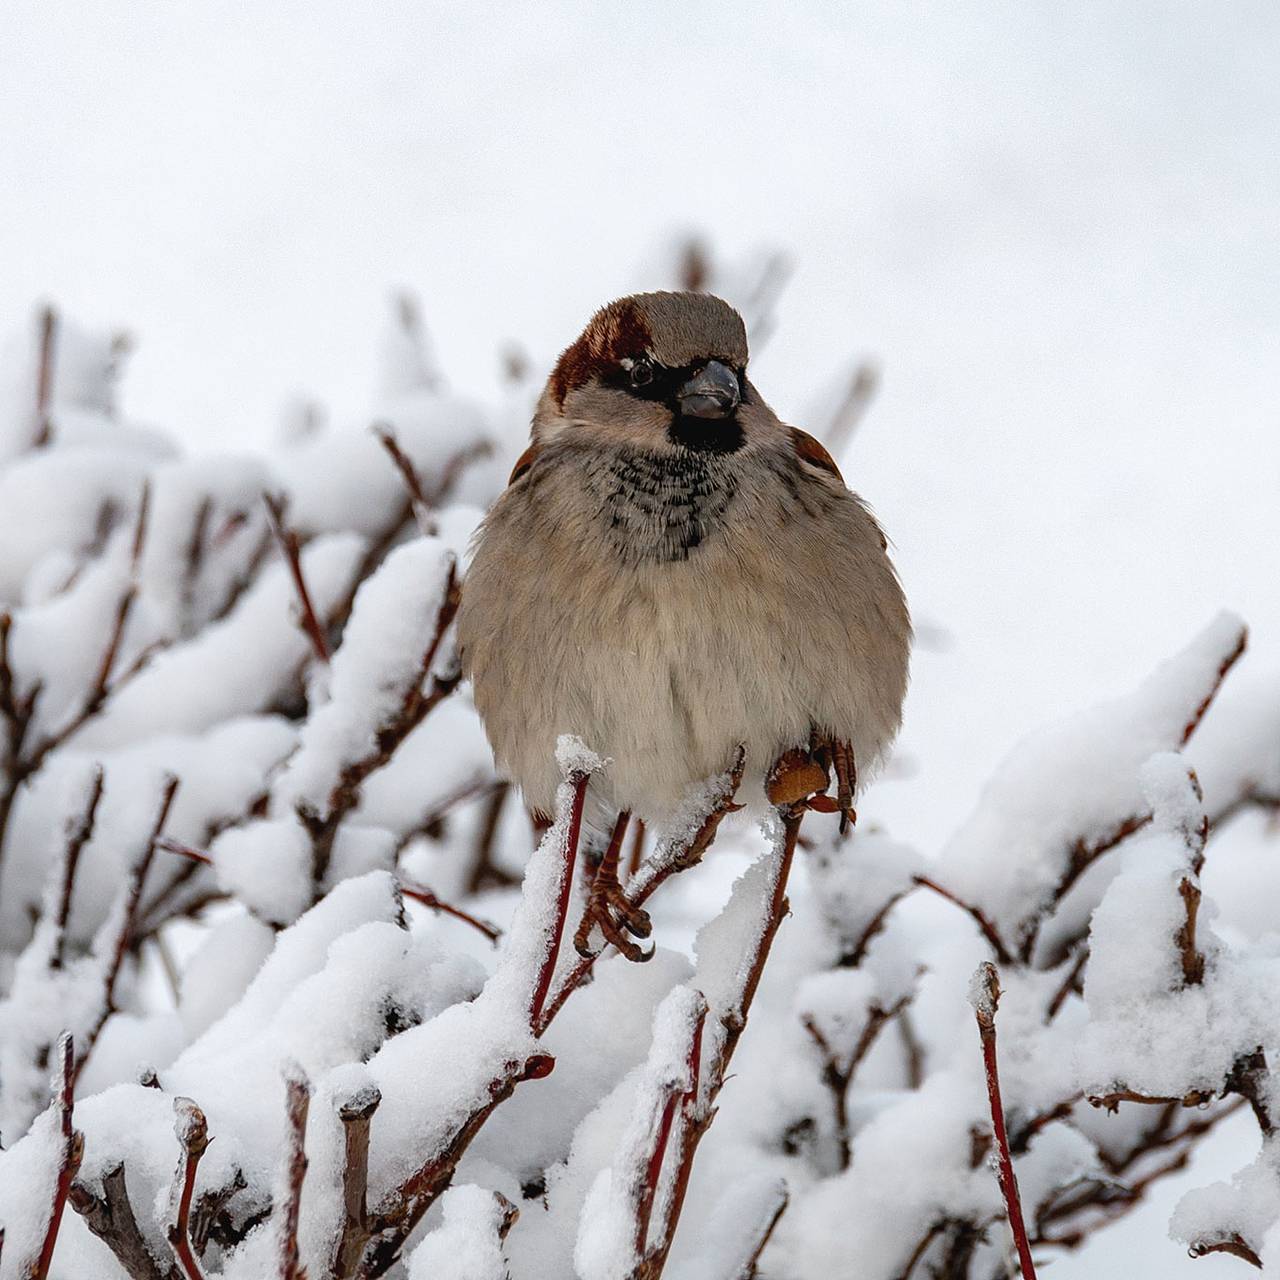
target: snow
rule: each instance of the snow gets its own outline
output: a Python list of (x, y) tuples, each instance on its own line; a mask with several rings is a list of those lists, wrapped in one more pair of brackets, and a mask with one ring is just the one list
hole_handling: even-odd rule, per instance
[[(281, 803), (306, 804), (323, 816), (329, 812), (329, 799), (345, 765), (378, 753), (377, 732), (400, 713), (408, 695), (430, 677), (423, 669), (424, 656), (433, 642), (454, 559), (437, 539), (422, 538), (393, 549), (376, 573), (360, 586), (341, 647), (332, 659), (327, 703), (313, 711), (302, 732), (299, 747), (276, 788)], [(436, 660), (444, 665), (448, 651), (442, 649)]]
[[(1147, 812), (1138, 787), (1137, 769), (1155, 752), (1177, 749), (1202, 704), (1209, 697), (1225, 664), (1243, 642), (1243, 622), (1224, 613), (1127, 696), (1092, 708), (1023, 740), (984, 788), (977, 808), (961, 825), (941, 853), (949, 887), (999, 920), (1019, 927), (1036, 918), (1067, 871), (1070, 853), (1077, 839), (1087, 844), (1106, 839), (1129, 817)], [(1000, 850), (1003, 856), (992, 863), (991, 850)]]
[(509, 1209), (493, 1192), (477, 1186), (459, 1186), (448, 1191), (443, 1198), (443, 1223), (417, 1246), (410, 1259), (408, 1280), (507, 1280), (508, 1273), (501, 1243), (502, 1228)]

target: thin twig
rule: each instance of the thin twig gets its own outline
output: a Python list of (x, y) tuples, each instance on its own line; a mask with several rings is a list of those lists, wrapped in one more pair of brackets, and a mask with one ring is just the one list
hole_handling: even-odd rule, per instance
[(104, 775), (102, 767), (98, 765), (94, 769), (84, 809), (77, 820), (69, 826), (61, 862), (62, 879), (56, 912), (53, 920), (55, 931), (53, 949), (50, 959), (50, 967), (56, 970), (62, 968), (65, 952), (65, 934), (70, 914), (71, 903), (80, 855), (93, 834), (98, 806), (103, 793)]
[(175, 1129), (182, 1152), (175, 1178), (174, 1200), (175, 1204), (174, 1218), (168, 1229), (167, 1236), (187, 1280), (205, 1280), (194, 1253), (190, 1236), (190, 1212), (198, 1165), (210, 1142), (206, 1119), (200, 1108), (190, 1098), (178, 1097), (174, 1099)]
[(55, 1089), (55, 1102), (58, 1112), (61, 1142), (61, 1151), (52, 1204), (40, 1253), (33, 1266), (26, 1271), (23, 1280), (46, 1280), (53, 1256), (64, 1210), (72, 1183), (83, 1159), (84, 1137), (73, 1126), (75, 1066), (75, 1055), (72, 1037), (65, 1033), (60, 1037), (57, 1047), (58, 1068)]
[(1036, 1273), (1030, 1250), (1006, 1129), (998, 1073), (995, 1020), (1000, 994), (999, 978), (995, 965), (985, 960), (974, 979), (976, 992), (974, 1007), (981, 1041), (986, 1081), (996, 1148), (1000, 1185), (1019, 1262), (1023, 1280), (1035, 1280)]
[(325, 632), (316, 614), (301, 562), (300, 542), (296, 532), (285, 524), (286, 505), (283, 497), (264, 492), (262, 496), (268, 515), (269, 527), (286, 562), (299, 603), (299, 624), (310, 642), (316, 658), (322, 663), (329, 664), (331, 653)]
[(574, 869), (580, 837), (582, 817), (589, 777), (585, 774), (577, 772), (568, 779), (573, 789), (572, 804), (558, 874), (555, 915), (541, 964), (530, 1007), (530, 1024), (536, 1028), (541, 1027), (544, 1008), (553, 978), (566, 923), (573, 880)]
[(964, 910), (974, 920), (984, 937), (991, 946), (998, 960), (1002, 963), (1012, 963), (1012, 956), (993, 923), (980, 908), (965, 901), (953, 892), (932, 879), (921, 875), (915, 875), (911, 878), (915, 885), (928, 889)]
[(49, 412), (52, 394), (55, 342), (58, 325), (58, 314), (52, 306), (44, 306), (38, 314), (38, 360), (34, 402), (35, 418), (34, 446), (38, 448), (48, 446), (52, 437), (52, 425)]
[(450, 916), (470, 926), (492, 943), (496, 943), (502, 937), (502, 930), (496, 926), (477, 917), (439, 898), (430, 889), (410, 884), (401, 879), (400, 890), (403, 895), (418, 902), (436, 912)]
[(308, 1164), (305, 1148), (305, 1137), (311, 1089), (309, 1083), (299, 1068), (292, 1068), (286, 1078), (286, 1139), (285, 1170), (286, 1196), (283, 1204), (278, 1210), (280, 1220), (278, 1264), (280, 1280), (305, 1280), (305, 1275), (300, 1268), (298, 1232), (301, 1195)]

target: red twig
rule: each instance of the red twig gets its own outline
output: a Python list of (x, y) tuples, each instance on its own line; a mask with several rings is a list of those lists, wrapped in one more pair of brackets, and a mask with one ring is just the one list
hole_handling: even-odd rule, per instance
[(1036, 1274), (1026, 1230), (1007, 1135), (999, 1082), (996, 1041), (995, 1018), (1000, 992), (998, 973), (993, 963), (986, 961), (980, 966), (974, 981), (976, 989), (975, 1013), (981, 1040), (987, 1088), (997, 1155), (999, 1181), (1018, 1257), (1023, 1280), (1035, 1280)]
[(187, 1280), (205, 1280), (193, 1250), (190, 1235), (190, 1212), (198, 1165), (210, 1142), (206, 1119), (200, 1108), (189, 1098), (178, 1097), (173, 1100), (176, 1119), (175, 1128), (182, 1152), (175, 1180), (176, 1212), (167, 1236)]
[(180, 856), (200, 864), (210, 866), (214, 865), (214, 860), (208, 853), (168, 836), (157, 839), (156, 848), (160, 851)]
[(1012, 963), (1012, 957), (993, 923), (980, 908), (970, 904), (950, 890), (928, 877), (917, 875), (912, 877), (913, 884), (928, 889), (959, 907), (971, 916), (1001, 963)]
[(744, 964), (745, 977), (731, 1007), (720, 1011), (721, 1034), (700, 1098), (696, 1092), (689, 1102), (682, 1131), (668, 1210), (658, 1242), (645, 1257), (631, 1280), (657, 1280), (662, 1274), (680, 1219), (698, 1147), (715, 1118), (717, 1098), (728, 1076), (730, 1063), (742, 1034), (777, 931), (789, 910), (786, 891), (806, 804), (804, 800), (779, 811), (783, 829), (770, 896), (763, 925)]
[(77, 821), (69, 826), (61, 864), (62, 880), (54, 923), (56, 930), (50, 964), (52, 969), (60, 969), (63, 963), (65, 948), (65, 933), (70, 914), (71, 903), (80, 854), (93, 833), (97, 809), (103, 792), (104, 776), (101, 765), (95, 767), (85, 807)]
[[(627, 886), (626, 903), (629, 910), (638, 911), (666, 880), (698, 863), (715, 838), (723, 818), (738, 808), (734, 798), (742, 780), (746, 752), (739, 746), (723, 793), (706, 815), (692, 838), (685, 841), (660, 843)], [(535, 1034), (542, 1035), (570, 995), (589, 978), (601, 951), (595, 951), (578, 959), (547, 1006), (542, 1017), (535, 1025)]]
[[(665, 1101), (654, 1144), (646, 1165), (645, 1176), (636, 1210), (635, 1252), (640, 1259), (645, 1256), (652, 1214), (668, 1146), (677, 1114), (681, 1114), (686, 1129), (693, 1121), (697, 1102), (704, 1026), (708, 1010), (705, 1001), (701, 1001), (694, 1023), (686, 1060), (689, 1082), (688, 1087), (682, 1092), (673, 1088)], [(667, 1235), (673, 1224), (669, 1222), (663, 1224), (663, 1236)]]
[(448, 915), (468, 925), (478, 931), (492, 943), (496, 943), (502, 935), (502, 931), (495, 926), (439, 898), (428, 889), (408, 884), (402, 880), (399, 886), (403, 895), (439, 913)]
[(582, 816), (589, 779), (584, 773), (574, 773), (569, 779), (574, 791), (557, 886), (556, 912), (531, 1003), (531, 1026), (540, 1028), (544, 1008), (554, 974), (567, 918), (577, 851), (580, 838)]
[(124, 897), (122, 913), (106, 967), (102, 1002), (97, 1021), (88, 1034), (77, 1069), (82, 1069), (111, 1013), (115, 1011), (115, 988), (118, 976), (135, 930), (140, 900), (150, 866), (179, 784), (178, 779), (170, 774), (165, 781), (158, 810), (144, 847), (131, 869), (123, 893)]
[(73, 1128), (75, 1057), (72, 1037), (64, 1032), (57, 1045), (58, 1065), (56, 1096), (62, 1143), (62, 1151), (51, 1210), (40, 1253), (33, 1266), (24, 1273), (24, 1280), (46, 1280), (53, 1256), (64, 1210), (71, 1185), (83, 1159), (83, 1136)]
[(299, 622), (318, 660), (327, 664), (330, 660), (331, 654), (325, 632), (316, 614), (301, 563), (300, 542), (297, 533), (285, 524), (285, 501), (281, 496), (264, 493), (263, 498), (268, 514), (269, 526), (287, 564), (299, 602)]

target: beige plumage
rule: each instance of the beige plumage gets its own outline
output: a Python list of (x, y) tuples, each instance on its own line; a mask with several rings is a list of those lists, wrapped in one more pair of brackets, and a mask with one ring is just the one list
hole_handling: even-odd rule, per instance
[(597, 805), (661, 821), (695, 783), (729, 768), (740, 743), (757, 776), (788, 748), (848, 743), (861, 777), (880, 759), (897, 730), (906, 685), (911, 623), (879, 527), (816, 440), (781, 423), (746, 378), (747, 344), (742, 320), (726, 302), (703, 294), (657, 293), (624, 298), (602, 309), (557, 364), (535, 414), (532, 444), (480, 529), (457, 623), (463, 661), (498, 762), (519, 783), (530, 806), (550, 813), (558, 777), (554, 748), (559, 734), (574, 733), (614, 764), (593, 786)]

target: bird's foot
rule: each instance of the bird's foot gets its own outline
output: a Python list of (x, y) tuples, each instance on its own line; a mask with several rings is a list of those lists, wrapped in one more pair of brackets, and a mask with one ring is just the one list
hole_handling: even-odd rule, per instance
[(622, 842), (630, 815), (624, 811), (616, 821), (609, 844), (596, 870), (588, 895), (588, 899), (574, 937), (574, 948), (584, 957), (595, 954), (591, 944), (592, 930), (598, 926), (606, 940), (611, 943), (628, 959), (637, 962), (647, 961), (654, 953), (652, 948), (646, 951), (635, 943), (631, 938), (648, 938), (653, 930), (647, 913), (629, 901), (619, 881), (618, 872)]
[[(808, 749), (796, 748), (784, 753), (775, 763), (766, 782), (766, 792), (771, 803), (782, 808), (796, 808), (840, 814), (840, 830), (843, 835), (856, 820), (853, 798), (856, 781), (856, 765), (851, 743), (815, 729)], [(833, 772), (836, 780), (836, 793), (834, 797), (827, 794)]]

